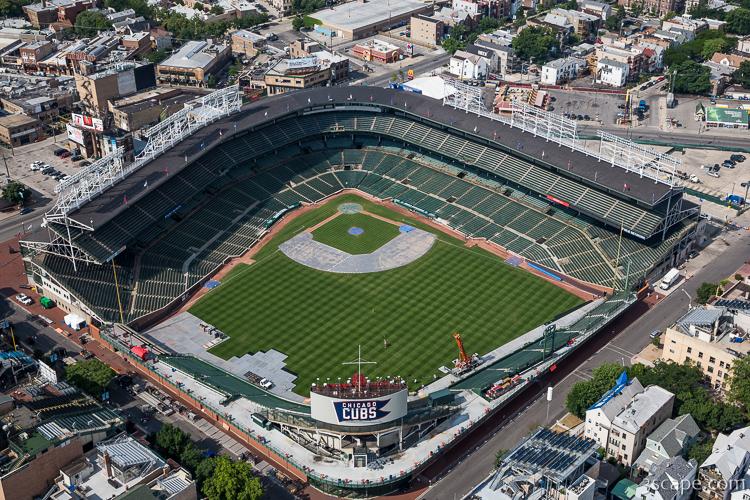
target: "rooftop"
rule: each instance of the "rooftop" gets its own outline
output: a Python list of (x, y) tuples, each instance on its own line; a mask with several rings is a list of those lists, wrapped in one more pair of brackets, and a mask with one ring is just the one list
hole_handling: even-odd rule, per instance
[(261, 41), (265, 41), (265, 37), (263, 36), (248, 30), (243, 29), (232, 33), (232, 37), (238, 37), (246, 40), (251, 41), (256, 43)]
[(14, 127), (29, 124), (39, 123), (39, 120), (22, 114), (13, 114), (9, 115), (0, 117), (0, 126), (5, 127)]
[(649, 386), (641, 393), (635, 395), (631, 402), (614, 418), (613, 425), (632, 433), (636, 433), (660, 410), (667, 405), (671, 406), (673, 402), (674, 394), (658, 386)]
[(225, 46), (216, 44), (210, 41), (189, 41), (184, 45), (174, 54), (159, 64), (159, 66), (186, 68), (207, 68), (214, 62), (217, 57), (219, 52), (225, 48)]
[(714, 122), (735, 124), (747, 126), (749, 121), (749, 114), (748, 110), (742, 109), (736, 109), (712, 107), (706, 107), (706, 122)]
[(418, 0), (370, 0), (364, 3), (354, 2), (344, 4), (331, 8), (318, 11), (310, 16), (317, 19), (327, 26), (347, 30), (355, 30), (396, 17), (422, 10), (430, 5)]

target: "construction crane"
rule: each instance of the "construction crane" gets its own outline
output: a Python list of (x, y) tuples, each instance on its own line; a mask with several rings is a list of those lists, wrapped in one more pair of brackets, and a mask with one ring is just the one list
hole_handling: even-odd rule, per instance
[(467, 355), (465, 351), (460, 333), (456, 332), (453, 335), (459, 351), (459, 358), (455, 361), (455, 366), (457, 370), (463, 370), (468, 368), (471, 366), (472, 362), (471, 358)]

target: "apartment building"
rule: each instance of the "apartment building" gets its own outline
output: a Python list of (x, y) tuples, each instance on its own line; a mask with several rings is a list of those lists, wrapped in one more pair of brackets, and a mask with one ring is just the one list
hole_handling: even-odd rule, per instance
[(609, 442), (609, 433), (614, 420), (633, 398), (645, 390), (637, 378), (629, 381), (624, 373), (623, 374), (612, 389), (605, 394), (600, 400), (587, 410), (585, 418), (584, 433), (585, 437), (596, 441), (599, 447), (606, 449)]
[(41, 2), (23, 6), (23, 10), (32, 25), (36, 28), (45, 29), (56, 23), (70, 26), (74, 24), (77, 16), (82, 11), (96, 7), (96, 0), (43, 0)]
[(671, 11), (672, 12), (684, 12), (684, 8), (685, 0), (618, 0), (618, 5), (622, 6), (627, 10), (632, 10), (635, 5), (641, 7), (643, 12), (657, 16), (662, 17)]
[(502, 45), (492, 42), (485, 38), (478, 38), (474, 43), (475, 46), (494, 52), (495, 56), (495, 67), (490, 68), (491, 72), (499, 74), (504, 77), (507, 73), (512, 71), (516, 63), (513, 48), (508, 45)]
[(626, 466), (630, 466), (645, 448), (646, 444), (646, 437), (671, 415), (674, 402), (674, 394), (658, 386), (648, 386), (644, 391), (636, 395), (614, 419), (609, 434), (608, 444), (606, 448), (608, 456), (613, 457)]
[(688, 39), (691, 40), (700, 33), (709, 29), (708, 23), (705, 20), (679, 16), (663, 21), (662, 26), (662, 30), (667, 31), (679, 32), (685, 34)]
[(331, 81), (331, 71), (330, 67), (323, 65), (316, 56), (308, 56), (308, 57), (293, 59), (282, 59), (269, 69), (264, 76), (264, 81), (268, 95), (275, 95), (299, 89), (327, 86)]
[(436, 47), (440, 44), (445, 33), (445, 26), (442, 20), (422, 14), (418, 14), (411, 17), (410, 24), (410, 39), (415, 43), (432, 47)]
[(610, 59), (604, 59), (597, 60), (596, 73), (596, 82), (605, 85), (616, 87), (623, 87), (627, 82), (630, 74), (628, 65), (624, 63)]
[(257, 34), (245, 29), (234, 32), (231, 36), (231, 45), (232, 53), (238, 55), (250, 57), (255, 57), (266, 44), (266, 38), (258, 34)]
[(735, 324), (734, 317), (721, 307), (704, 306), (692, 309), (665, 331), (662, 359), (681, 364), (689, 360), (701, 369), (715, 389), (726, 390), (731, 378), (731, 371), (733, 363), (750, 352), (750, 342), (736, 341), (745, 338), (746, 332)]
[(645, 448), (635, 461), (634, 466), (637, 470), (648, 472), (655, 466), (659, 465), (669, 459), (685, 454), (698, 437), (700, 430), (696, 422), (690, 414), (685, 414), (674, 419), (668, 418), (648, 436)]

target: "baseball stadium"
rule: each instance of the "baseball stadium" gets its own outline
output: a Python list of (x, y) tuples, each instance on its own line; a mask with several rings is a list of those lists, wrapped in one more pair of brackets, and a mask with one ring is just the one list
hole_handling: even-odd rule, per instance
[(491, 97), (454, 83), (454, 94), (441, 102), (409, 91), (364, 87), (309, 89), (242, 104), (239, 89), (229, 86), (199, 99), (146, 132), (146, 147), (134, 157), (119, 149), (62, 184), (56, 205), (45, 217), (44, 228), (20, 242), (29, 284), (87, 322), (97, 339), (126, 358), (135, 369), (294, 476), (336, 495), (365, 496), (402, 490), (415, 475), (540, 376), (549, 371), (628, 308), (646, 282), (683, 258), (702, 231), (700, 212), (673, 183), (674, 163), (670, 157), (604, 134), (592, 149), (563, 118), (519, 105), (503, 115), (492, 111)]

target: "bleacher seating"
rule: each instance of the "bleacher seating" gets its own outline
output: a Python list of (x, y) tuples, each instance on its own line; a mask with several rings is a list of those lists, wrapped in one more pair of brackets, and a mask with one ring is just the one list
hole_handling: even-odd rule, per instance
[[(578, 279), (608, 286), (623, 284), (623, 262), (630, 262), (630, 281), (645, 274), (671, 250), (689, 224), (671, 233), (664, 242), (646, 244), (580, 217), (544, 200), (546, 193), (565, 200), (590, 215), (633, 232), (649, 233), (659, 226), (662, 217), (527, 162), (400, 117), (342, 114), (309, 115), (225, 142), (154, 189), (94, 232), (75, 231), (74, 243), (103, 264), (123, 247), (129, 247), (125, 257), (117, 257), (120, 293), (126, 320), (133, 320), (169, 304), (232, 257), (242, 254), (262, 237), (265, 221), (276, 211), (301, 203), (316, 203), (346, 188), (356, 188), (379, 198), (400, 200), (426, 211), (468, 237), (486, 239), (526, 259)], [(46, 255), (37, 262), (106, 320), (119, 320), (119, 308), (109, 265), (86, 265), (74, 273), (64, 258)], [(397, 137), (401, 141), (352, 139), (351, 134), (332, 137), (313, 136), (315, 132), (364, 131)], [(273, 154), (262, 155), (279, 147), (277, 137), (300, 141)], [(179, 206), (179, 218), (163, 217)], [(446, 157), (460, 159), (464, 164), (451, 163)], [(469, 172), (464, 165), (479, 167)], [(533, 190), (531, 194), (517, 186)]]

